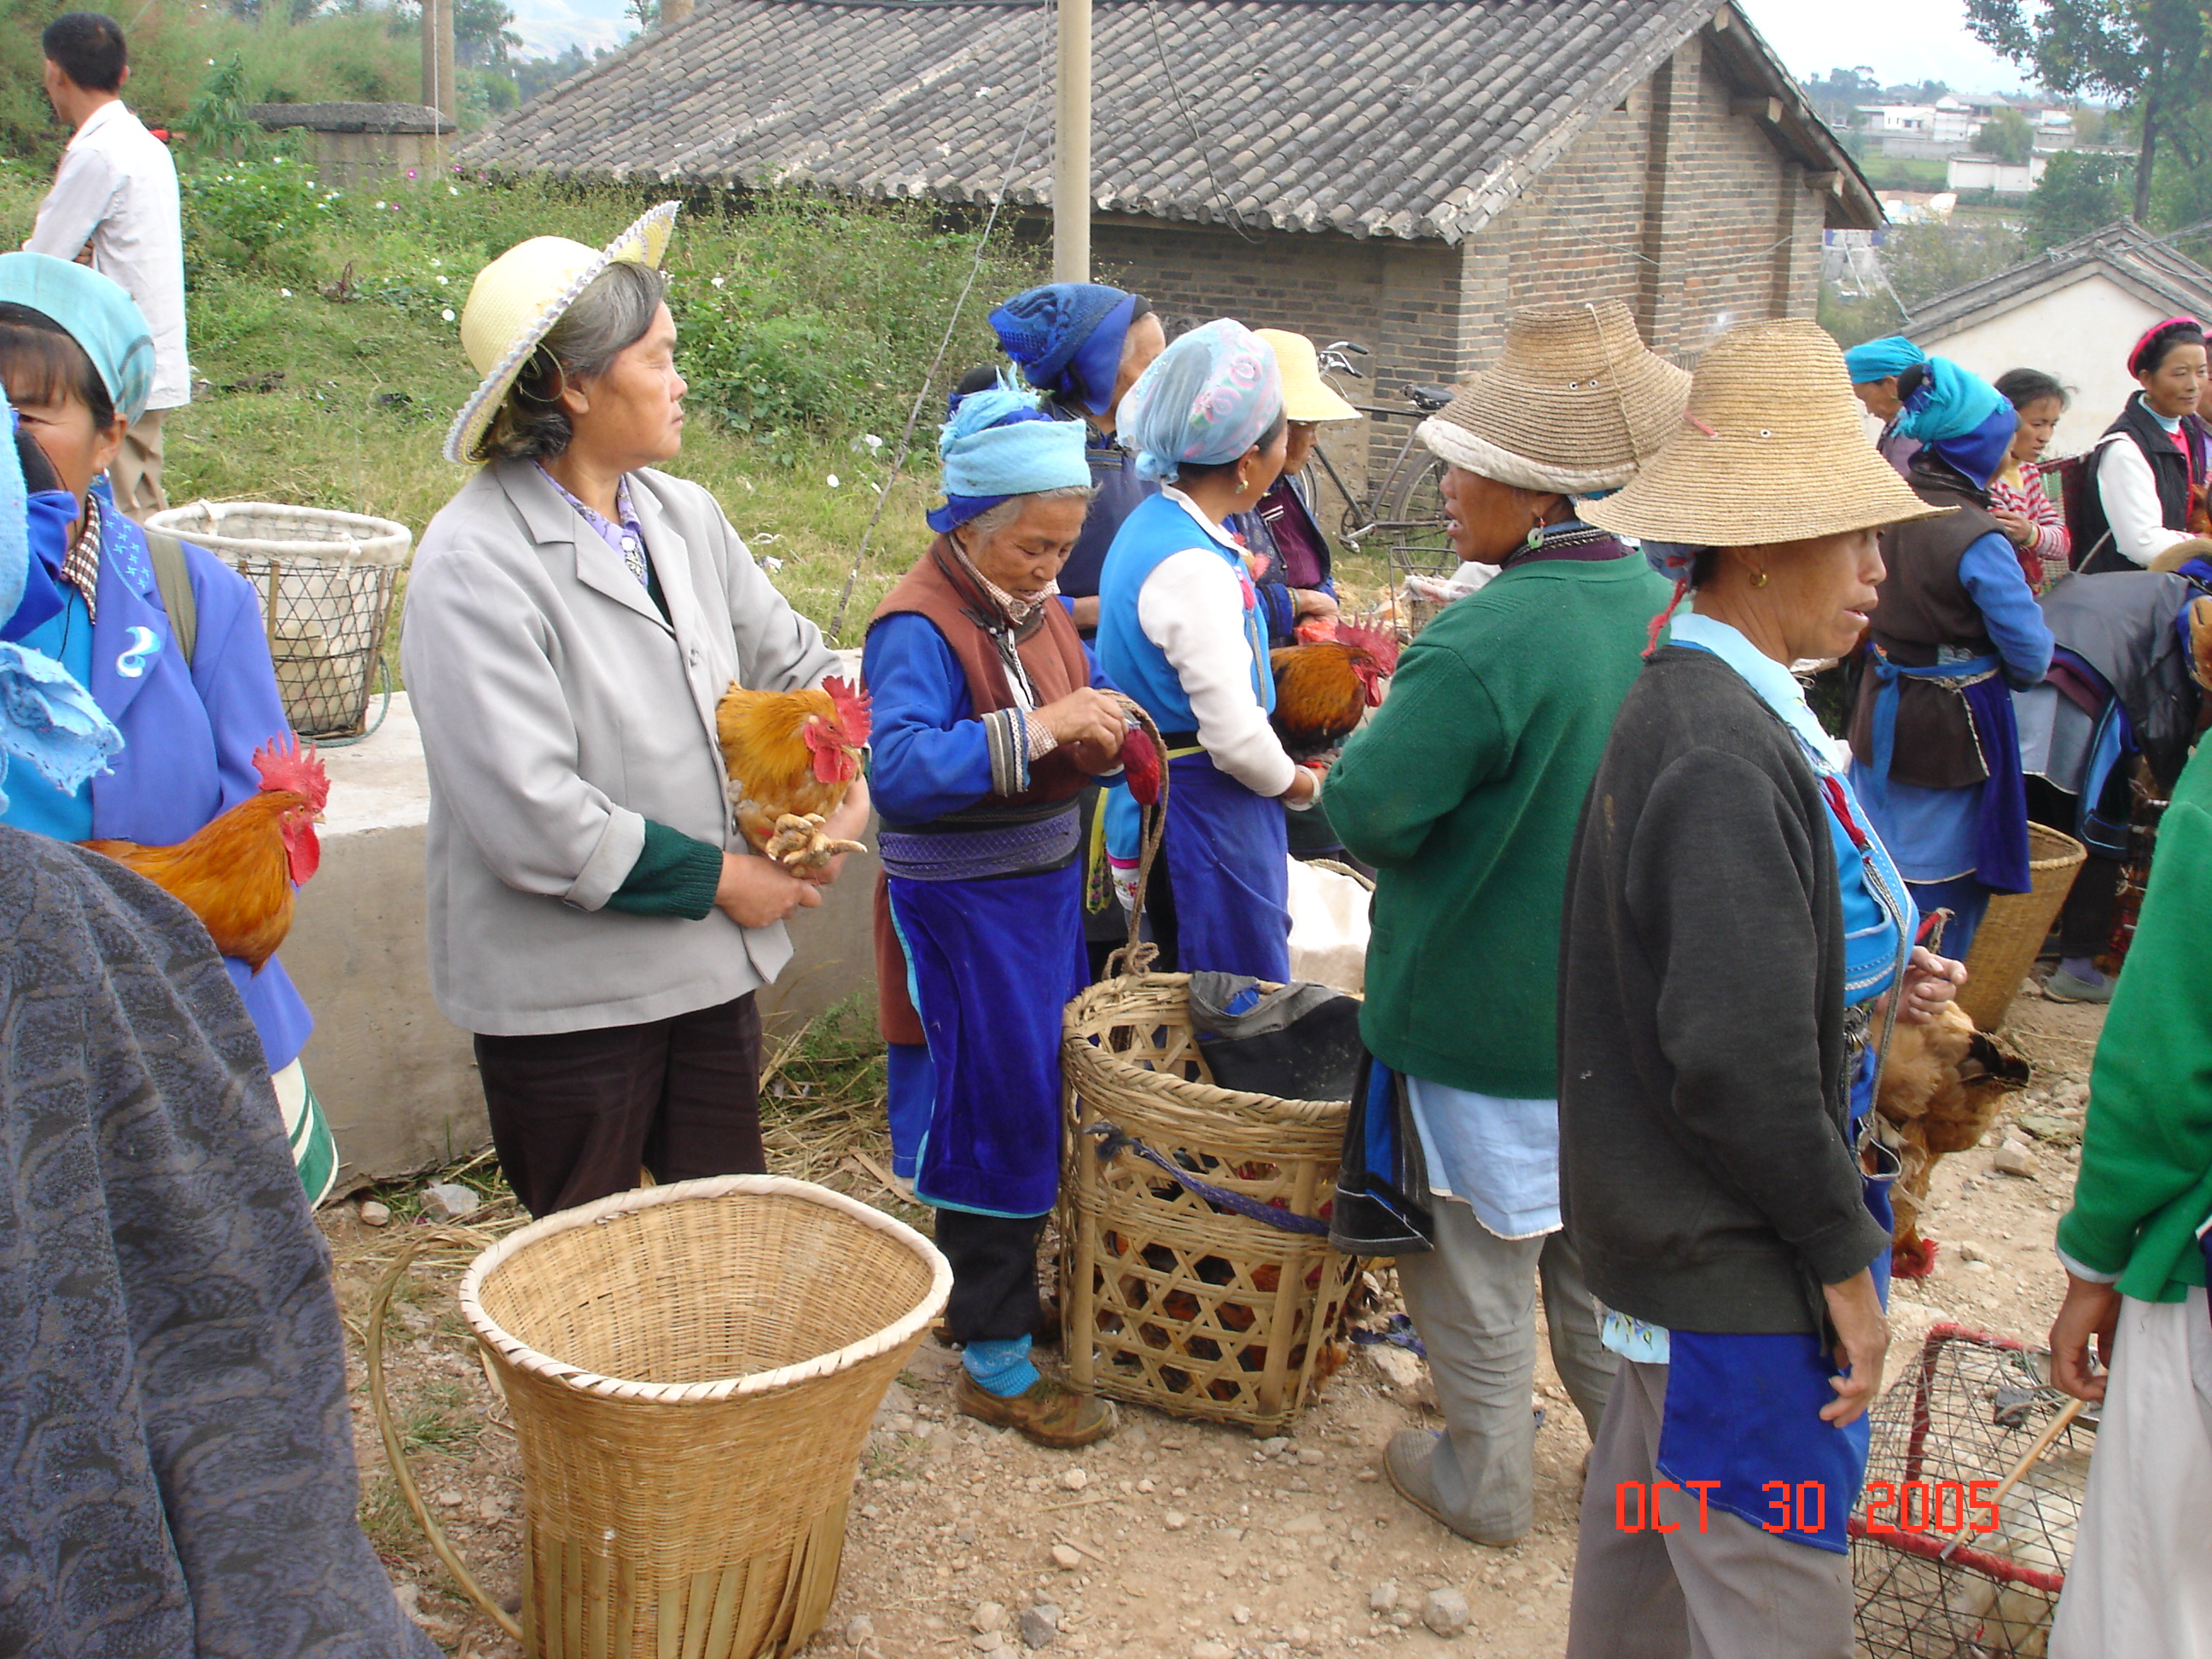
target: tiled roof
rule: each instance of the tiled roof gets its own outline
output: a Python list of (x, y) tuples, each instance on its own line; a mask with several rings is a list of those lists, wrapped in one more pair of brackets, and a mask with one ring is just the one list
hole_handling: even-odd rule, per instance
[(2100, 271), (2155, 307), (2177, 314), (2212, 317), (2212, 270), (2181, 254), (2130, 218), (2124, 218), (2040, 255), (1925, 301), (1909, 320), (1909, 331), (1917, 340), (1935, 341)]
[[(1455, 241), (1474, 232), (1690, 36), (1708, 27), (1728, 37), (1723, 58), (1786, 106), (1777, 141), (1863, 194), (1863, 182), (1756, 34), (1718, 0), (1096, 0), (1093, 23), (1093, 176), (1097, 211), (1168, 220)], [(988, 204), (1012, 171), (1006, 199), (1021, 208), (1050, 203), (1052, 21), (1042, 0), (709, 0), (689, 18), (649, 34), (525, 106), (461, 152), (464, 162), (502, 170), (726, 186), (803, 182), (864, 198)]]

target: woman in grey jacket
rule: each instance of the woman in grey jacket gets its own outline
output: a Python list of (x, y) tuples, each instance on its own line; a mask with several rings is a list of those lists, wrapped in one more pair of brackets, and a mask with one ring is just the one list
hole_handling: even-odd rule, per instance
[[(784, 920), (821, 900), (814, 887), (752, 853), (732, 831), (714, 708), (731, 682), (764, 690), (814, 686), (838, 665), (817, 632), (775, 592), (707, 491), (652, 469), (679, 450), (685, 386), (672, 362), (675, 331), (656, 268), (676, 210), (662, 204), (601, 252), (556, 237), (520, 243), (479, 273), (461, 322), (464, 345), (486, 377), (447, 434), (447, 459), (485, 462), (428, 528), (410, 574), (401, 655), (430, 771), (428, 891), (433, 988), (446, 1015), (473, 1033), (495, 1146), (513, 1188), (533, 1214), (570, 1206), (635, 1185), (641, 1164), (662, 1181), (764, 1169), (757, 1101), (760, 1033), (752, 994), (790, 959)], [(868, 793), (857, 780), (828, 831), (848, 838), (866, 822)]]

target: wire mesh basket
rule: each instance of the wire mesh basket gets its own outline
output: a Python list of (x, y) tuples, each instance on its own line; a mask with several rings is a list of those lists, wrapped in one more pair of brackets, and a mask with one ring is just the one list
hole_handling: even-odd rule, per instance
[(279, 688), (291, 726), (304, 738), (343, 738), (365, 729), (369, 699), (375, 684), (398, 572), (407, 557), (412, 535), (402, 524), (362, 514), (258, 501), (211, 502), (201, 501), (154, 514), (145, 526), (198, 544), (240, 570), (257, 588)]
[(1871, 1444), (1866, 1486), (1850, 1522), (1858, 1651), (1872, 1659), (2044, 1659), (2052, 1615), (2072, 1552), (2094, 1442), (2094, 1419), (2049, 1384), (2047, 1354), (1954, 1323), (1932, 1328), (1910, 1373), (1870, 1410)]

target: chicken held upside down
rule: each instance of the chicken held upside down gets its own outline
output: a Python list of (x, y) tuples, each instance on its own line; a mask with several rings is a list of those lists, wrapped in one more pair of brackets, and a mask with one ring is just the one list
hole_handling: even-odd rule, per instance
[(871, 726), (870, 699), (846, 681), (832, 676), (818, 688), (779, 692), (748, 690), (733, 682), (716, 707), (717, 733), (728, 777), (727, 794), (739, 830), (750, 847), (795, 872), (819, 868), (841, 854), (866, 850), (860, 843), (831, 839), (823, 833), (823, 822), (842, 805), (851, 781), (859, 776)]
[(316, 873), (320, 847), (314, 827), (325, 808), (329, 786), (324, 766), (312, 747), (303, 750), (295, 735), (289, 733), (258, 749), (252, 759), (260, 779), (260, 790), (216, 817), (184, 842), (170, 846), (149, 846), (122, 840), (91, 840), (80, 844), (129, 867), (179, 900), (203, 921), (220, 953), (244, 960), (257, 974), (278, 949), (293, 923), (295, 889)]

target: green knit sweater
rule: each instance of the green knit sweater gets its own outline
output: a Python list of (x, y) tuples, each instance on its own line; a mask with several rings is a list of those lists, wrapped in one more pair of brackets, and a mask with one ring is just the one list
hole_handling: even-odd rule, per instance
[(1639, 554), (1598, 562), (1550, 560), (1516, 566), (1442, 612), (1404, 654), (1382, 707), (1349, 743), (1326, 783), (1328, 815), (1348, 850), (1378, 870), (1361, 1030), (1372, 1054), (1394, 1069), (1453, 1087), (1511, 1098), (1557, 1097), (1556, 1006), (1560, 919), (1570, 851), (1579, 814), (1622, 699), (1638, 672), (1650, 618), (1667, 605), (1671, 589)]
[(2205, 741), (2184, 771), (2160, 824), (2152, 872), (2136, 934), (2112, 999), (2094, 1063), (2084, 1141), (2072, 1208), (2059, 1224), (2057, 1243), (2064, 1255), (2097, 1274), (2117, 1274), (2122, 1293), (2145, 1302), (2173, 1302), (2205, 1280), (2205, 1261), (2194, 1234), (2212, 1212), (2212, 1026), (2204, 1012), (2212, 968), (2212, 744)]

